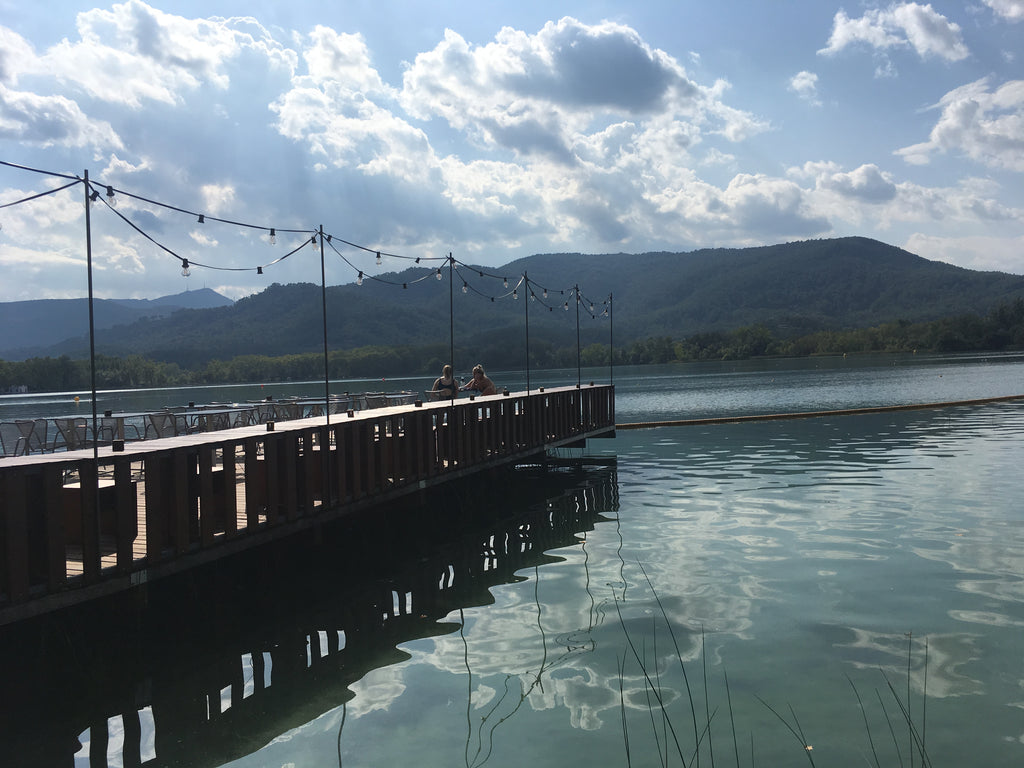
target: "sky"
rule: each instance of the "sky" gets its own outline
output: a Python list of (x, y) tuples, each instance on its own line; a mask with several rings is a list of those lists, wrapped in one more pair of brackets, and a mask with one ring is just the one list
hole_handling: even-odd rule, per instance
[[(218, 0), (104, 3), (0, 0), (0, 213), (0, 301), (86, 296), (90, 279), (98, 298), (152, 298), (208, 286), (235, 300), (277, 282), (345, 283), (419, 264), (435, 268), (449, 253), (461, 263), (497, 268), (516, 258), (544, 253), (630, 253), (752, 246), (853, 235), (874, 238), (931, 259), (972, 269), (1024, 273), (1024, 0), (962, 0), (933, 3), (729, 0), (519, 2), (360, 0), (292, 2)], [(86, 209), (85, 173), (100, 197)], [(323, 272), (314, 233), (325, 233)]]

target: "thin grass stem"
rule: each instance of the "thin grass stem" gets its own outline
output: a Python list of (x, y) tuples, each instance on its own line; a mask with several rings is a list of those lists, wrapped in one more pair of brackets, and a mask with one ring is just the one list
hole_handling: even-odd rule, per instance
[[(672, 640), (683, 678), (691, 710), (694, 739), (694, 743), (698, 742), (698, 728), (692, 692), (683, 659), (675, 633), (663, 604), (648, 575), (642, 563), (638, 562), (639, 566), (662, 614)], [(697, 763), (699, 767), (699, 758)]]
[(735, 723), (734, 712), (731, 700), (731, 692), (729, 684), (727, 672), (723, 665), (723, 673), (727, 698), (727, 702), (729, 711), (731, 728), (733, 739), (736, 764), (736, 768), (739, 768), (739, 758), (738, 743)]
[(867, 715), (867, 713), (858, 690), (847, 673), (846, 677), (854, 691), (864, 722), (872, 754), (876, 768), (881, 768), (880, 761), (877, 753)]
[[(664, 712), (665, 706), (659, 691), (656, 690), (652, 681), (637, 650), (632, 638), (626, 629), (618, 599), (619, 598), (615, 598), (615, 605), (619, 620), (620, 625), (623, 629), (629, 648), (640, 667), (647, 684), (654, 692), (655, 697), (658, 701), (659, 706)], [(678, 738), (670, 718), (668, 724), (677, 752), (683, 764), (683, 768), (686, 768), (686, 762)]]
[[(801, 732), (797, 730), (769, 704), (757, 694), (754, 694), (757, 699), (773, 714), (780, 720), (792, 734), (795, 739), (799, 741), (804, 752), (811, 765), (814, 766), (813, 757), (807, 747), (808, 746)], [(791, 706), (789, 711), (793, 712)]]
[(623, 733), (623, 738), (626, 757), (626, 768), (631, 768), (631, 759), (627, 718), (625, 700), (624, 687), (625, 654), (621, 657), (617, 657), (619, 680), (620, 704), (620, 711)]

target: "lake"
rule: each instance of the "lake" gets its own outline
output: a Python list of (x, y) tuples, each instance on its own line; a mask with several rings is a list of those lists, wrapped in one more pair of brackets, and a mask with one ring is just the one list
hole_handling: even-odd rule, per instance
[[(619, 430), (616, 438), (558, 452), (560, 461), (455, 483), (365, 519), (343, 522), (318, 538), (151, 586), (146, 592), (0, 633), (5, 694), (0, 743), (3, 764), (255, 766), (640, 766), (692, 764), (864, 766), (881, 765), (1016, 766), (1024, 759), (1024, 400), (998, 403), (846, 416)], [(906, 355), (583, 370), (582, 381), (615, 382), (619, 423), (952, 401), (1024, 394), (1024, 355), (915, 357)], [(247, 399), (262, 387), (100, 394), (108, 408), (131, 410), (181, 401)], [(0, 408), (66, 409), (72, 396), (0, 398)], [(575, 384), (576, 369), (531, 373), (531, 386)], [(424, 389), (423, 378), (366, 382), (364, 389)], [(500, 387), (525, 388), (522, 372), (491, 374)], [(314, 394), (320, 385), (273, 385), (273, 394)], [(360, 381), (336, 385), (357, 392)]]

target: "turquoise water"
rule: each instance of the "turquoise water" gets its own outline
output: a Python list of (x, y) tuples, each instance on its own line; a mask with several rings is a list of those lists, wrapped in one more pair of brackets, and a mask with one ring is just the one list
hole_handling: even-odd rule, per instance
[[(58, 692), (27, 679), (19, 707), (40, 713), (13, 739), (19, 756), (33, 740), (82, 741), (74, 765), (384, 766), (922, 765), (908, 717), (934, 766), (1024, 765), (1024, 401), (876, 414), (619, 431), (616, 439), (591, 442), (582, 465), (543, 472), (524, 467), (498, 481), (455, 487), (397, 513), (378, 531), (350, 531), (301, 552), (301, 565), (265, 561), (249, 576), (222, 573), (187, 592), (198, 616), (94, 642), (66, 623), (49, 634)], [(646, 422), (740, 413), (785, 412), (1024, 394), (1024, 356), (840, 359), (615, 370), (618, 422)], [(119, 732), (137, 709), (140, 749), (122, 750)], [(531, 374), (533, 386), (575, 383), (576, 371)], [(118, 695), (100, 700), (93, 687), (101, 677)], [(584, 380), (608, 381), (608, 370), (583, 372)], [(96, 650), (106, 640), (118, 650)]]

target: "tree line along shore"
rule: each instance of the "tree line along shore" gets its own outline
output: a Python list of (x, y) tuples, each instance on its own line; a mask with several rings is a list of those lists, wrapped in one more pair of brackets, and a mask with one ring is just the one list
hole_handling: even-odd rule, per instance
[[(996, 307), (986, 315), (967, 314), (926, 322), (895, 321), (855, 330), (825, 330), (788, 339), (760, 324), (719, 332), (704, 332), (678, 339), (666, 336), (634, 340), (614, 349), (608, 344), (590, 343), (579, 350), (579, 362), (586, 367), (611, 365), (633, 365), (840, 354), (996, 352), (1024, 350), (1024, 300), (1019, 298)], [(305, 353), (279, 356), (246, 355), (189, 366), (132, 355), (121, 357), (96, 355), (96, 386), (101, 389), (139, 388), (318, 380), (324, 377), (323, 353)], [(329, 351), (327, 368), (330, 379), (432, 375), (439, 371), (448, 356), (448, 345), (374, 346)], [(0, 361), (0, 391), (26, 390), (32, 392), (65, 391), (91, 388), (90, 360), (61, 357), (35, 357), (22, 361)], [(468, 361), (495, 360), (490, 367), (510, 369), (526, 366), (526, 342), (510, 346), (507, 342), (493, 348), (455, 349), (456, 360)], [(534, 340), (529, 347), (531, 369), (576, 367), (577, 347), (557, 346), (545, 340)]]

